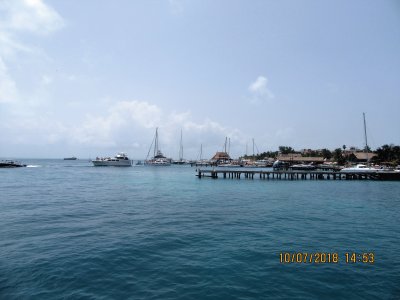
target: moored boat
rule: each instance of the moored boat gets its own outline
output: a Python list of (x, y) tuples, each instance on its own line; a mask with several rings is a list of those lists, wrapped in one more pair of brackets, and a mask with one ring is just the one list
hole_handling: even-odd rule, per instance
[(179, 155), (179, 159), (177, 160), (172, 160), (171, 163), (177, 165), (182, 165), (189, 164), (191, 163), (187, 160), (183, 158), (183, 150), (182, 135), (182, 131), (181, 129), (180, 146)]
[(77, 157), (73, 156), (71, 157), (67, 157), (63, 159), (65, 160), (77, 160)]
[(132, 162), (131, 161), (125, 153), (119, 153), (114, 157), (110, 157), (100, 158), (98, 157), (94, 160), (92, 160), (93, 165), (96, 166), (107, 166), (124, 167), (128, 167), (132, 166)]
[(369, 166), (368, 147), (367, 133), (366, 126), (365, 113), (363, 113), (364, 136), (365, 140), (365, 149), (367, 165), (361, 164), (357, 164), (356, 166), (348, 167), (344, 168), (339, 171), (342, 173), (374, 173), (378, 172), (378, 170)]
[(374, 173), (378, 172), (378, 170), (374, 168), (369, 167), (363, 164), (357, 164), (356, 166), (348, 167), (344, 168), (339, 171), (342, 173)]
[(144, 165), (161, 166), (170, 166), (171, 164), (171, 159), (165, 157), (159, 148), (158, 133), (158, 128), (156, 128), (156, 132), (151, 146), (149, 150), (149, 154), (154, 143), (154, 150), (153, 157), (150, 159), (146, 159), (144, 163), (146, 164)]
[(0, 161), (0, 168), (13, 168), (22, 167), (26, 167), (26, 165), (21, 163), (21, 162), (10, 160), (4, 160)]
[(316, 166), (312, 164), (297, 164), (290, 166), (290, 169), (295, 170), (299, 170), (308, 171), (315, 170), (316, 168)]

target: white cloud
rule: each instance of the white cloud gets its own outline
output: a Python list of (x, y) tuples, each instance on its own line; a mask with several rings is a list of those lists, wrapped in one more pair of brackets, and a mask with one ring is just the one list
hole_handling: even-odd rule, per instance
[(81, 125), (76, 126), (72, 131), (71, 140), (80, 144), (95, 145), (102, 147), (111, 147), (123, 143), (129, 140), (133, 143), (133, 138), (128, 132), (138, 132), (137, 128), (144, 129), (155, 128), (160, 123), (161, 111), (157, 106), (144, 101), (121, 101), (110, 105), (107, 115), (103, 116), (86, 115), (86, 118)]
[[(239, 131), (226, 128), (218, 123), (207, 119), (200, 123), (193, 121), (190, 112), (166, 112), (157, 106), (144, 101), (134, 101), (121, 101), (113, 104), (106, 115), (102, 116), (98, 116), (88, 115), (83, 123), (75, 128), (73, 136), (76, 141), (83, 144), (96, 144), (104, 146), (109, 146), (116, 145), (129, 139), (134, 143), (144, 144), (149, 144), (152, 135), (156, 127), (160, 127), (160, 133), (162, 142), (169, 146), (178, 145), (177, 137), (181, 129), (191, 134), (184, 139), (189, 143), (199, 145), (199, 141), (208, 141), (209, 143), (222, 142), (225, 136), (237, 136)], [(147, 136), (142, 140), (143, 135)]]
[(274, 99), (274, 95), (271, 91), (268, 86), (268, 80), (267, 78), (263, 76), (259, 76), (253, 83), (252, 82), (248, 88), (248, 89), (252, 96), (250, 100), (250, 102), (254, 103), (258, 103), (262, 101), (271, 100), (269, 99)]
[[(43, 35), (53, 32), (64, 26), (64, 21), (56, 11), (50, 7), (44, 4), (42, 0), (2, 0), (0, 3), (0, 103), (9, 102), (14, 102), (21, 97), (17, 87), (17, 83), (8, 70), (7, 65), (11, 58), (22, 52), (26, 54), (31, 54), (36, 52), (35, 48), (20, 42), (19, 36), (20, 32), (28, 32)], [(42, 83), (47, 85), (51, 82), (51, 78), (47, 76), (43, 76)]]
[(2, 27), (7, 30), (18, 31), (27, 31), (42, 35), (43, 34), (48, 34), (57, 30), (64, 26), (64, 21), (58, 13), (52, 8), (44, 4), (42, 0), (5, 0), (1, 8), (6, 11), (6, 15), (5, 21), (2, 22)]
[(0, 25), (0, 55), (4, 58), (10, 57), (14, 55), (17, 52), (32, 52), (32, 49), (18, 42), (12, 33), (2, 29)]
[(144, 101), (121, 101), (114, 106), (111, 111), (113, 116), (117, 116), (124, 119), (131, 119), (140, 126), (146, 128), (152, 128), (156, 127), (158, 123), (160, 123), (162, 115), (161, 109), (155, 105), (149, 103)]
[(190, 112), (169, 112), (162, 109), (158, 106), (145, 101), (121, 101), (108, 104), (109, 109), (100, 114), (92, 113), (85, 116), (81, 121), (77, 120), (70, 125), (68, 119), (62, 120), (51, 114), (35, 114), (34, 111), (39, 112), (41, 107), (32, 108), (29, 114), (15, 115), (1, 126), (10, 138), (10, 144), (17, 145), (54, 145), (62, 149), (67, 145), (82, 149), (90, 149), (88, 155), (110, 155), (117, 151), (125, 151), (137, 158), (144, 158), (149, 149), (156, 127), (159, 127), (160, 143), (162, 151), (168, 156), (177, 157), (179, 150), (180, 131), (183, 130), (184, 149), (186, 158), (196, 158), (202, 143), (204, 157), (212, 156), (217, 150), (221, 152), (226, 136), (231, 138), (232, 152), (236, 146), (238, 154), (242, 154), (244, 150), (243, 144), (246, 139), (239, 130), (228, 127), (209, 119), (195, 121)]

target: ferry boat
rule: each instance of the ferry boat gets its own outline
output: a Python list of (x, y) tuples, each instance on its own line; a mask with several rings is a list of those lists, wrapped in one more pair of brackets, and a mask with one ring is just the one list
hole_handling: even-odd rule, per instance
[(122, 153), (118, 153), (115, 157), (111, 158), (112, 157), (100, 158), (98, 157), (94, 160), (92, 160), (93, 165), (96, 166), (105, 166), (124, 167), (128, 167), (132, 166), (132, 162), (131, 161), (126, 154), (121, 152)]

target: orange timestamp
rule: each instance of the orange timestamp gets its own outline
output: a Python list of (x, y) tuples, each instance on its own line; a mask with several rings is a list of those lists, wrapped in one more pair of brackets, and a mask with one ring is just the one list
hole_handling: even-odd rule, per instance
[(375, 264), (375, 252), (346, 252), (342, 255), (336, 252), (279, 252), (279, 260), (281, 264), (289, 264), (293, 263), (302, 264), (322, 264), (331, 263), (336, 264), (342, 262), (349, 264), (354, 264), (358, 263), (367, 264)]

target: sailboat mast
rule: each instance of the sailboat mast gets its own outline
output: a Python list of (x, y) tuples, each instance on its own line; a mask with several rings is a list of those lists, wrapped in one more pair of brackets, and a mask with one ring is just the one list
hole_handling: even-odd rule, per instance
[(202, 161), (202, 145), (201, 143), (200, 154), (200, 161)]
[(227, 153), (227, 138), (226, 136), (224, 147), (224, 152)]
[(155, 138), (154, 153), (154, 157), (157, 155), (158, 151), (158, 126), (156, 129)]
[(365, 144), (365, 149), (367, 164), (369, 164), (368, 149), (367, 135), (366, 126), (365, 113), (363, 113), (364, 128)]
[(255, 157), (254, 148), (254, 138), (252, 139), (253, 145), (253, 161)]
[(179, 158), (181, 162), (183, 159), (183, 151), (182, 136), (182, 128), (181, 130), (180, 145)]

